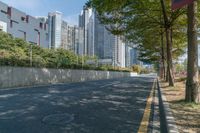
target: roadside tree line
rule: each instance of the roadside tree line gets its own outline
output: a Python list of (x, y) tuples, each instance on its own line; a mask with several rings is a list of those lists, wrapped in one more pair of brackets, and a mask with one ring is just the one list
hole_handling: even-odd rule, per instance
[(188, 48), (187, 76), (186, 91), (186, 96), (185, 98), (187, 102), (193, 102), (200, 103), (200, 91), (198, 79), (198, 69), (197, 62), (198, 58), (197, 51), (197, 22), (199, 15), (197, 11), (199, 11), (199, 1), (195, 1), (190, 5), (186, 8), (175, 10), (171, 10), (171, 0), (89, 0), (86, 5), (89, 7), (93, 7), (96, 11), (100, 20), (103, 24), (107, 25), (107, 29), (116, 35), (124, 36), (127, 41), (133, 42), (139, 51), (139, 59), (143, 61), (159, 65), (161, 78), (168, 82), (170, 87), (175, 85), (173, 65), (174, 61), (184, 54), (186, 50), (184, 49)]

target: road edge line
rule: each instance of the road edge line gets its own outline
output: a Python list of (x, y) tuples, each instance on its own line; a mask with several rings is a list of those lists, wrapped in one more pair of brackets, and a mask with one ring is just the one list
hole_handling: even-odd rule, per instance
[(144, 112), (142, 120), (140, 124), (140, 126), (138, 130), (138, 133), (147, 133), (148, 131), (149, 121), (151, 113), (151, 107), (153, 100), (153, 95), (155, 88), (156, 79), (154, 79), (153, 85), (149, 96), (146, 102), (146, 106)]

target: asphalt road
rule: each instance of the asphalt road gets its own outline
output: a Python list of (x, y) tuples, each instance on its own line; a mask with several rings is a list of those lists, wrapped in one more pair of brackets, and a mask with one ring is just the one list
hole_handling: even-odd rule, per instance
[(19, 89), (8, 89), (0, 90), (0, 133), (135, 133), (137, 132), (141, 122), (146, 104), (146, 101), (150, 93), (153, 83), (154, 78), (148, 77), (134, 77), (132, 78), (126, 78), (107, 80), (94, 81), (79, 83), (75, 83), (42, 87), (27, 88)]

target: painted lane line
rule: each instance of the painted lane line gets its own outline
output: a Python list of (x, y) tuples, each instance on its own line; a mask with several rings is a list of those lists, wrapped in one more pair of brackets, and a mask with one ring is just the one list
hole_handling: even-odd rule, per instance
[(150, 116), (151, 110), (151, 106), (153, 99), (153, 94), (156, 80), (154, 80), (152, 88), (149, 96), (147, 100), (146, 106), (144, 112), (142, 120), (140, 124), (140, 126), (138, 132), (139, 133), (147, 133), (148, 129)]

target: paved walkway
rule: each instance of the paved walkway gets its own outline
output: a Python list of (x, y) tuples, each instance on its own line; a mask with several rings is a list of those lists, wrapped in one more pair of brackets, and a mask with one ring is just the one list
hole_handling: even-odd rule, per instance
[(83, 83), (76, 83), (60, 85), (55, 85), (43, 87), (39, 87), (19, 89), (10, 89), (0, 90), (0, 133), (137, 133), (142, 121), (145, 108), (146, 108), (146, 103), (152, 89), (154, 78), (150, 77), (136, 77), (132, 78), (126, 78), (107, 80), (85, 82)]

